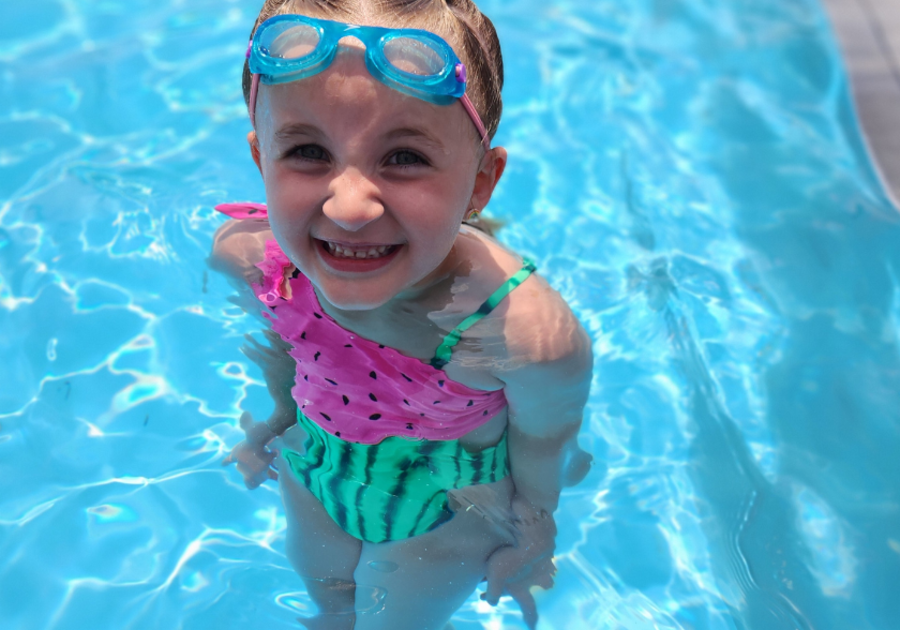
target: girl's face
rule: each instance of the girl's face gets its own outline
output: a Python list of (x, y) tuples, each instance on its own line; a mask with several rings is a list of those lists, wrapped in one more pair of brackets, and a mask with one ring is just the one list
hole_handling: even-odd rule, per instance
[(258, 132), (249, 134), (252, 153), (264, 179), (271, 227), (280, 246), (332, 306), (347, 310), (373, 309), (397, 297), (411, 297), (437, 279), (454, 264), (453, 248), (462, 221), (471, 208), (481, 209), (486, 205), (506, 163), (506, 152), (498, 147), (482, 158), (476, 129), (460, 104), (436, 106), (383, 85), (368, 73), (362, 48), (347, 39), (329, 69), (310, 78), (261, 89), (256, 115)]

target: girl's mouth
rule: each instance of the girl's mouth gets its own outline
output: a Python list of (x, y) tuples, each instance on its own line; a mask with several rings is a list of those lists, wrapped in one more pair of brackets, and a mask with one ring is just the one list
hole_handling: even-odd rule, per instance
[(352, 245), (348, 244), (316, 239), (319, 251), (324, 262), (329, 266), (339, 271), (362, 272), (374, 270), (387, 265), (396, 255), (403, 245)]

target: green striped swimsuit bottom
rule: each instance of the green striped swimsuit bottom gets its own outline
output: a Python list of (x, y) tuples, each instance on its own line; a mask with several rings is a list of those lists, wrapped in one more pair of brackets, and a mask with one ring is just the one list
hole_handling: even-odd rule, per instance
[(448, 505), (447, 491), (471, 485), (499, 481), (509, 475), (506, 432), (498, 444), (475, 453), (468, 452), (458, 440), (439, 441), (413, 440), (401, 436), (389, 437), (374, 445), (348, 442), (325, 431), (302, 413), (298, 413), (298, 422), (308, 435), (304, 455), (285, 448), (283, 455), (291, 469), (322, 504), (329, 515), (349, 534), (363, 541), (375, 543), (412, 537), (431, 530), (453, 517)]

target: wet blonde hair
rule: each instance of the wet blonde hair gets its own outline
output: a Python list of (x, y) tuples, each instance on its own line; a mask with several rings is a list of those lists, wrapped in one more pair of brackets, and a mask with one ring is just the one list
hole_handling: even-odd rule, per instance
[[(499, 40), (492, 22), (477, 7), (471, 0), (266, 0), (251, 33), (251, 38), (261, 23), (273, 16), (283, 14), (298, 14), (350, 22), (364, 22), (366, 18), (374, 16), (395, 27), (424, 29), (445, 37), (454, 48), (457, 54), (466, 65), (468, 77), (467, 92), (487, 130), (489, 137), (493, 138), (499, 125), (502, 109), (503, 64)], [(252, 78), (246, 62), (243, 73), (243, 91), (248, 104)]]

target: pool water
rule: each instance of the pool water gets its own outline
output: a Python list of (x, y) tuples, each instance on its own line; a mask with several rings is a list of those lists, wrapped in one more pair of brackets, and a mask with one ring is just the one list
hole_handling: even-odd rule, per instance
[[(497, 141), (510, 150), (510, 166), (489, 211), (508, 222), (501, 239), (529, 256), (573, 307), (595, 340), (595, 378), (581, 442), (596, 458), (589, 478), (565, 492), (559, 514), (557, 588), (538, 595), (544, 630), (616, 629), (891, 630), (900, 627), (900, 283), (900, 216), (883, 191), (864, 148), (833, 38), (821, 8), (810, 0), (483, 0), (479, 5), (497, 22), (506, 58), (505, 115)], [(220, 459), (242, 437), (235, 421), (244, 408), (263, 418), (271, 408), (260, 371), (239, 352), (244, 335), (260, 325), (229, 302), (230, 286), (204, 264), (220, 217), (213, 204), (264, 196), (244, 140), (249, 127), (239, 87), (241, 61), (259, 0), (6, 0), (0, 13), (0, 628), (17, 630), (291, 628), (314, 608), (283, 554), (284, 517), (275, 484), (250, 492)], [(474, 595), (452, 620), (456, 630), (524, 628), (517, 607), (507, 597), (493, 610)]]

